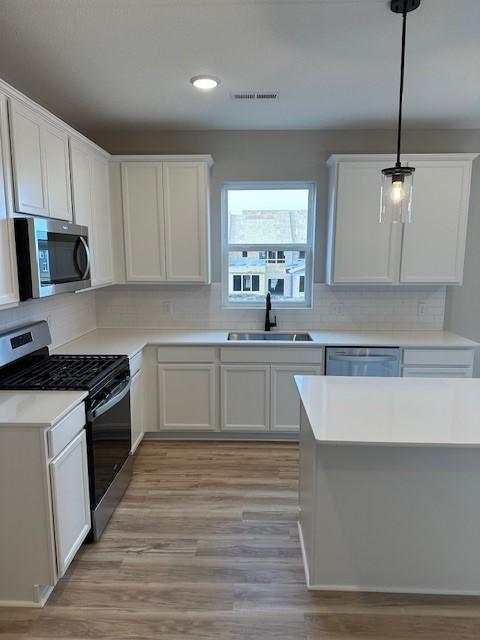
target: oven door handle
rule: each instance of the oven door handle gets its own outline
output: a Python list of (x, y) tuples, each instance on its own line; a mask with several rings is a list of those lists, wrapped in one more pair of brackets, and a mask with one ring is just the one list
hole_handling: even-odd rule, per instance
[(131, 385), (131, 378), (129, 378), (116, 387), (114, 391), (115, 395), (107, 400), (92, 411), (88, 412), (87, 417), (88, 420), (91, 421), (99, 417), (105, 413), (118, 403), (129, 393)]

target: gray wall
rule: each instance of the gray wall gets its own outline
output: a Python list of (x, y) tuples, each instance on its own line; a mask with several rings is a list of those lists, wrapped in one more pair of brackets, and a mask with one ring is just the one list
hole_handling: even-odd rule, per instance
[[(472, 180), (470, 205), (463, 287), (448, 287), (447, 292), (445, 312), (445, 328), (474, 340), (480, 342), (480, 158), (474, 162), (474, 168)], [(480, 351), (477, 350), (474, 377), (480, 377)]]
[[(395, 133), (388, 131), (198, 131), (157, 131), (91, 131), (87, 134), (101, 146), (115, 154), (173, 154), (208, 153), (213, 156), (215, 163), (212, 175), (212, 251), (213, 281), (221, 281), (220, 238), (220, 190), (224, 181), (239, 180), (314, 180), (317, 184), (316, 255), (315, 282), (324, 282), (325, 266), (328, 174), (325, 162), (331, 153), (377, 153), (391, 152), (394, 147)], [(413, 153), (458, 152), (480, 152), (480, 131), (418, 131), (405, 132), (404, 150)], [(471, 216), (478, 221), (480, 217), (480, 201), (477, 191), (473, 198)], [(478, 182), (480, 176), (478, 165), (474, 177), (474, 182)], [(476, 232), (480, 244), (480, 220)], [(470, 239), (469, 251), (474, 242)]]

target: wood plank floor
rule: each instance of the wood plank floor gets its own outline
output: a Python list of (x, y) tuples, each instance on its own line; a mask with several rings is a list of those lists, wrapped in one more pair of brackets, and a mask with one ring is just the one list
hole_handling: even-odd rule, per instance
[(0, 609), (0, 640), (43, 639), (266, 640), (315, 640), (387, 639), (455, 640), (480, 639), (480, 599), (472, 598), (368, 594), (311, 593), (306, 590), (296, 525), (298, 448), (294, 444), (143, 442), (136, 456), (134, 478), (100, 543), (84, 546), (44, 609)]

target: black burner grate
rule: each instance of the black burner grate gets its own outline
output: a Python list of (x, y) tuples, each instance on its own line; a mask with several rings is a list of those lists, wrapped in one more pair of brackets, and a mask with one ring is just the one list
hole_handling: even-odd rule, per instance
[(124, 356), (72, 355), (53, 355), (40, 361), (29, 367), (0, 379), (0, 387), (14, 389), (90, 389), (118, 366), (119, 361), (124, 359)]

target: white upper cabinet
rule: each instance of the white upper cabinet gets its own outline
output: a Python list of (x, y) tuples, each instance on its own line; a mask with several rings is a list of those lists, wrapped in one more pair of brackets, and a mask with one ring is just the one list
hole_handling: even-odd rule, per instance
[(68, 155), (68, 136), (66, 132), (49, 121), (42, 114), (14, 99), (9, 99), (10, 125), (14, 181), (15, 210), (21, 213), (46, 216), (72, 221), (70, 173)]
[(68, 144), (68, 136), (66, 132), (53, 125), (46, 124), (44, 128), (43, 134), (46, 174), (47, 182), (48, 214), (50, 217), (72, 221), (71, 189)]
[(122, 187), (127, 281), (157, 282), (166, 280), (164, 211), (163, 200), (163, 175), (161, 163), (147, 162), (122, 163)]
[(379, 224), (381, 169), (392, 164), (394, 158), (387, 156), (332, 156), (329, 161), (331, 176), (330, 191), (327, 284), (462, 284), (472, 160), (477, 156), (470, 154), (444, 154), (439, 155), (404, 155), (402, 161), (415, 167), (412, 213), (413, 223), (405, 224)]
[(209, 280), (208, 255), (209, 234), (208, 197), (208, 168), (206, 163), (190, 162), (164, 162), (163, 169), (166, 257), (167, 279), (171, 281), (183, 281), (204, 283)]
[(413, 206), (413, 222), (404, 226), (400, 279), (401, 283), (435, 283), (458, 284), (462, 283), (471, 177), (471, 160), (435, 161), (421, 161), (415, 160), (414, 165), (416, 169), (414, 177)]
[(94, 153), (92, 157), (93, 215), (93, 224), (92, 231), (95, 259), (92, 285), (99, 286), (111, 284), (114, 280), (112, 225), (111, 203), (110, 196), (110, 185), (109, 164), (107, 159), (98, 153)]
[(10, 161), (8, 151), (8, 128), (5, 96), (0, 93), (0, 307), (15, 305), (19, 301), (17, 277), (15, 251), (15, 243), (13, 229), (13, 221), (7, 216), (12, 207), (10, 186), (11, 182)]
[(99, 153), (92, 147), (72, 137), (70, 143), (74, 219), (76, 224), (88, 227), (91, 258), (92, 286), (102, 286), (112, 284), (114, 280), (114, 272), (112, 246), (112, 228), (109, 173), (108, 160)]
[(167, 282), (208, 283), (210, 278), (209, 233), (209, 194), (208, 161), (169, 160), (163, 161), (125, 161), (121, 166), (126, 268), (126, 280), (132, 282)]
[(379, 224), (380, 200), (380, 176), (385, 164), (378, 161), (370, 162), (345, 162), (335, 163), (331, 168), (332, 187), (330, 204), (331, 246), (329, 284), (361, 284), (366, 283), (393, 284), (397, 276), (397, 251), (398, 229), (395, 225)]

